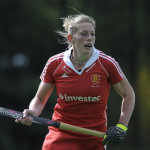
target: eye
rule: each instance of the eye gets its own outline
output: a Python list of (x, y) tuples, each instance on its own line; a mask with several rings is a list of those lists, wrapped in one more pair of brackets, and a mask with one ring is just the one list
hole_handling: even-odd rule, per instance
[(81, 33), (82, 36), (86, 36), (88, 34), (86, 33)]
[(92, 36), (95, 36), (95, 33), (91, 33)]

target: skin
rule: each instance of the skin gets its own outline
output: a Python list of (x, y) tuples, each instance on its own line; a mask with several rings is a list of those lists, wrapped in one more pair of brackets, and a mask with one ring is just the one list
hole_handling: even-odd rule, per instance
[[(74, 61), (78, 62), (80, 63), (74, 63), (72, 62), (74, 66), (77, 70), (79, 70), (83, 68), (85, 64), (91, 56), (93, 51), (93, 47), (95, 43), (95, 29), (92, 23), (90, 23), (84, 22), (86, 23), (81, 23), (77, 25), (77, 31), (72, 35), (68, 35), (68, 41), (72, 44), (73, 48), (73, 50), (72, 57)], [(86, 44), (90, 44), (93, 46), (89, 47), (85, 47)]]
[(37, 92), (35, 96), (31, 101), (29, 107), (29, 109), (25, 109), (23, 112), (23, 119), (16, 119), (15, 121), (16, 123), (20, 123), (21, 122), (22, 124), (31, 125), (32, 123), (32, 118), (27, 116), (27, 114), (30, 114), (35, 116), (39, 116), (41, 113), (48, 99), (48, 98), (52, 92), (54, 88), (54, 84), (44, 83), (42, 80), (38, 88)]
[(130, 84), (126, 78), (125, 76), (122, 81), (118, 83), (113, 85), (113, 87), (115, 90), (122, 98), (121, 112), (120, 116), (119, 123), (121, 123), (127, 126), (128, 126), (129, 121), (131, 117), (135, 104), (135, 94), (133, 89)]
[[(72, 58), (75, 61), (80, 63), (74, 63), (72, 62), (74, 66), (77, 70), (83, 68), (85, 64), (91, 56), (92, 55), (93, 47), (95, 43), (95, 31), (94, 26), (90, 23), (85, 22), (77, 25), (77, 31), (72, 35), (68, 34), (68, 41), (72, 44), (73, 48)], [(48, 99), (54, 88), (54, 84), (44, 83), (42, 80), (35, 96), (32, 100), (29, 106), (29, 109), (25, 109), (23, 112), (24, 119), (16, 119), (16, 123), (20, 123), (21, 122), (22, 124), (31, 125), (32, 123), (32, 119), (31, 117), (27, 117), (27, 114), (31, 114), (36, 116), (40, 115)], [(122, 98), (121, 112), (119, 122), (127, 126), (131, 117), (134, 108), (135, 102), (135, 95), (133, 90), (125, 76), (122, 81), (118, 83), (113, 85), (113, 87), (115, 90)], [(85, 47), (85, 44), (89, 43), (93, 46), (91, 47)]]

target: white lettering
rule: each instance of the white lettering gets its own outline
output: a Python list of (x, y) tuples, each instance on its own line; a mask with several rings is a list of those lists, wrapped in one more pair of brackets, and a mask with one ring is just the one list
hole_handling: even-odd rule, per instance
[(98, 98), (94, 97), (93, 96), (92, 101), (96, 101), (97, 99)]
[(64, 94), (65, 98), (66, 102), (67, 101), (67, 97), (66, 94)]
[(97, 100), (100, 100), (101, 96), (99, 96), (98, 95)]
[(88, 100), (90, 103), (91, 101), (91, 97), (89, 95)]
[(78, 97), (73, 96), (73, 98), (75, 101), (78, 100)]
[(73, 97), (69, 96), (68, 97), (68, 101), (71, 101), (69, 100), (73, 101)]
[(87, 97), (84, 97), (84, 101), (87, 102)]
[(63, 99), (61, 100), (65, 99), (67, 101), (80, 101), (89, 102), (93, 102), (100, 101), (101, 97), (101, 96), (94, 97), (88, 96), (89, 97), (75, 96), (67, 96), (65, 93), (64, 96), (60, 93), (59, 95), (60, 99)]
[(80, 96), (78, 99), (79, 101), (83, 101), (83, 97)]

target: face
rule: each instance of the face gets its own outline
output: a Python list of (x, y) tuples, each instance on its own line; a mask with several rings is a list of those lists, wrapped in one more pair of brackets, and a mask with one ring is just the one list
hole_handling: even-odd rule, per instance
[(72, 39), (72, 44), (75, 51), (82, 53), (92, 53), (93, 48), (95, 41), (95, 31), (94, 26), (90, 23), (82, 23), (77, 26), (77, 31), (73, 34)]

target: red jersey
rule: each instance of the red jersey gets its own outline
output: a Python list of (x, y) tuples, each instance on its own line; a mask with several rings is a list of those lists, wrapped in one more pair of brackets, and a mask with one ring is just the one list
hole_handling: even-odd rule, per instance
[[(48, 83), (54, 83), (56, 86), (58, 99), (57, 100), (57, 104), (55, 105), (54, 112), (52, 118), (53, 120), (62, 122), (70, 124), (77, 126), (99, 131), (106, 132), (107, 128), (107, 117), (106, 113), (107, 103), (108, 98), (110, 89), (110, 85), (120, 82), (123, 78), (124, 75), (120, 68), (118, 63), (113, 58), (94, 48), (91, 58), (87, 62), (82, 70), (79, 71), (75, 69), (70, 59), (72, 48), (62, 53), (56, 55), (50, 58), (47, 63), (41, 75), (41, 81)], [(59, 131), (59, 129), (55, 129), (52, 127), (50, 127), (56, 131)], [(68, 133), (71, 131), (65, 131)]]

